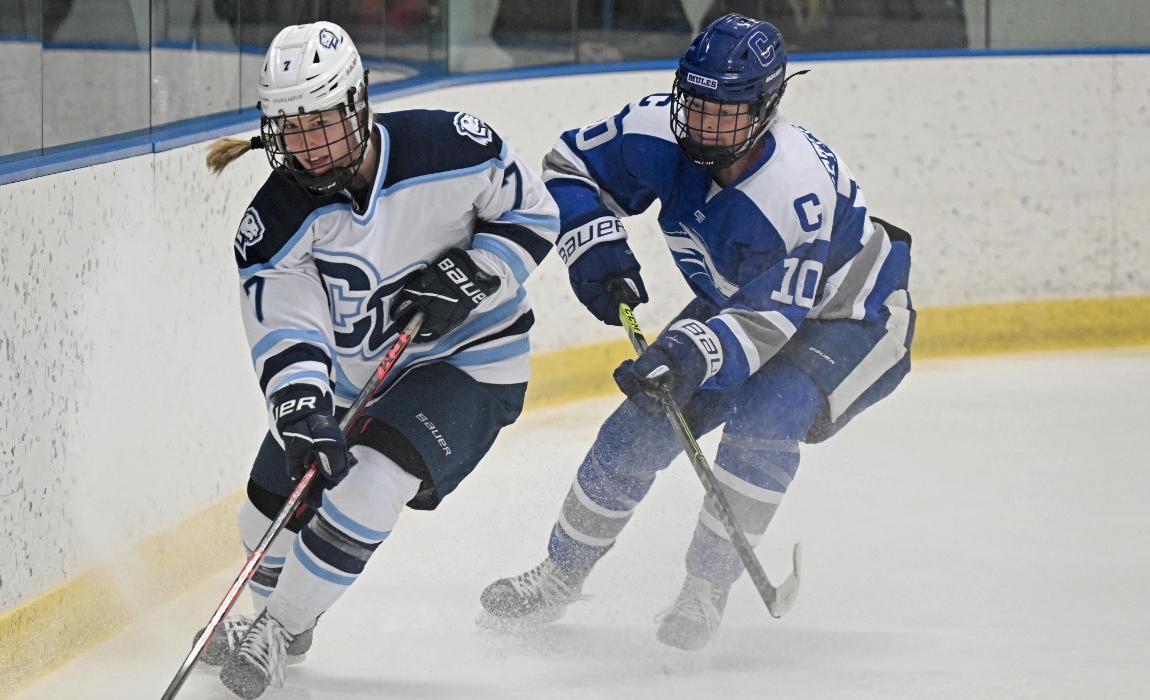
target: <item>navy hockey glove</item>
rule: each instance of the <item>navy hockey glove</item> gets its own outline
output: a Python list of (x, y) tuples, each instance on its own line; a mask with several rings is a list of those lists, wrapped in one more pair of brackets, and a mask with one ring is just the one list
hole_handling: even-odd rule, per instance
[(424, 321), (415, 340), (422, 342), (433, 341), (457, 328), (478, 305), (500, 287), (501, 279), (479, 268), (465, 250), (453, 248), (433, 264), (414, 275), (397, 294), (392, 306), (392, 315), (398, 324), (404, 324), (419, 310), (424, 311)]
[(584, 251), (569, 267), (569, 277), (572, 288), (579, 301), (598, 319), (607, 325), (621, 326), (618, 314), (618, 300), (633, 306), (649, 301), (640, 273), (641, 266), (624, 240), (612, 240), (600, 243)]
[(613, 376), (618, 387), (645, 412), (656, 413), (662, 408), (657, 396), (663, 389), (667, 390), (676, 405), (682, 407), (698, 390), (703, 383), (719, 371), (723, 360), (721, 344), (717, 336), (704, 322), (687, 318), (672, 324), (663, 335), (636, 359), (624, 361), (615, 371)]
[(324, 483), (324, 489), (338, 484), (356, 462), (348, 450), (345, 437), (334, 415), (331, 397), (315, 386), (302, 384), (289, 386), (275, 393), (272, 398), (276, 429), (283, 442), (287, 472), (293, 480), (299, 480), (314, 457), (318, 464), (318, 475)]

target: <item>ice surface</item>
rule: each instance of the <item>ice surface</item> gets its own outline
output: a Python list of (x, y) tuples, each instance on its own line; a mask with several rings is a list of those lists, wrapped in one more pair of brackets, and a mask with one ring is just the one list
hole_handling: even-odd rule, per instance
[[(758, 553), (776, 581), (786, 571), (790, 542), (803, 541), (805, 578), (798, 603), (783, 620), (771, 619), (745, 578), (736, 585), (718, 639), (695, 654), (664, 648), (655, 639), (652, 618), (674, 599), (702, 491), (687, 463), (679, 461), (658, 481), (617, 545), (586, 584), (592, 599), (574, 606), (560, 624), (514, 637), (476, 628), (479, 592), (489, 581), (533, 567), (544, 556), (547, 534), (580, 458), (615, 399), (599, 399), (528, 414), (503, 436), (477, 472), (434, 513), (408, 512), (350, 592), (322, 619), (307, 663), (289, 668), (287, 688), (271, 698), (692, 698), (1150, 698), (1150, 354), (1144, 349), (921, 362), (899, 391), (826, 444), (806, 449), (798, 478)], [(207, 619), (235, 572), (228, 570), (17, 695), (19, 699), (159, 697), (189, 648), (192, 633)], [(197, 668), (179, 698), (229, 698), (212, 673)], [(702, 443), (713, 454), (714, 436)]]

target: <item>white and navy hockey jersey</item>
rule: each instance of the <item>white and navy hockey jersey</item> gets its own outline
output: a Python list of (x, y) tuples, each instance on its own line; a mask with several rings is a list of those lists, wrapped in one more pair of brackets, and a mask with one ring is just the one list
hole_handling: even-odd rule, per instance
[(629, 105), (616, 115), (581, 129), (565, 132), (544, 160), (544, 178), (561, 211), (560, 255), (569, 263), (597, 241), (626, 238), (615, 218), (644, 212), (657, 198), (662, 205), (658, 220), (675, 261), (696, 296), (709, 302), (718, 312), (706, 322), (720, 339), (723, 351), (723, 365), (703, 386), (732, 386), (744, 380), (766, 363), (795, 333), (806, 318), (876, 320), (888, 297), (906, 285), (910, 257), (902, 251), (893, 256), (890, 237), (868, 217), (865, 197), (845, 163), (810, 132), (778, 116), (763, 138), (762, 151), (734, 183), (720, 189), (707, 170), (688, 161), (669, 129), (671, 95), (657, 93)]
[(430, 264), (452, 247), (469, 249), (479, 267), (502, 278), (501, 287), (479, 305), (462, 325), (433, 343), (412, 343), (391, 375), (398, 378), (405, 368), (437, 360), (448, 361), (481, 382), (503, 384), (526, 382), (529, 377), (529, 330), (534, 320), (523, 282), (552, 248), (558, 232), (558, 209), (538, 176), (522, 162), (486, 123), (466, 113), (417, 110), (378, 114), (374, 127), (380, 136), (380, 157), (365, 212), (357, 213), (347, 192), (320, 198), (308, 196), (280, 174), (272, 173), (245, 213), (234, 243), (241, 283), (243, 320), (251, 349), (251, 359), (266, 398), (291, 383), (309, 383), (333, 393), (336, 406), (349, 406), (401, 329), (390, 316), (391, 301), (408, 276)]

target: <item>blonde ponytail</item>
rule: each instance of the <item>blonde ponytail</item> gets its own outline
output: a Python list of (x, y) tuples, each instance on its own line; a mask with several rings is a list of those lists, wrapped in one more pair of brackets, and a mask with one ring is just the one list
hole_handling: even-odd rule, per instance
[(255, 149), (262, 149), (264, 145), (260, 137), (256, 136), (249, 139), (242, 139), (227, 137), (218, 139), (211, 144), (206, 159), (207, 166), (214, 173), (219, 174), (231, 163), (249, 151)]

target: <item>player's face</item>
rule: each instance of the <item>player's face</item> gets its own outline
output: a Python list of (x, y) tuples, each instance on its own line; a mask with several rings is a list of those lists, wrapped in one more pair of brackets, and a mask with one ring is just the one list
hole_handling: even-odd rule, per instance
[(344, 167), (351, 164), (353, 150), (358, 144), (358, 136), (354, 131), (350, 120), (344, 118), (342, 109), (338, 108), (296, 116), (283, 117), (280, 125), (286, 150), (304, 167), (316, 175), (321, 175), (336, 167)]
[(687, 102), (686, 119), (689, 138), (702, 146), (733, 147), (741, 143), (749, 136), (753, 117), (750, 104), (744, 103), (726, 103), (711, 101), (691, 96)]

